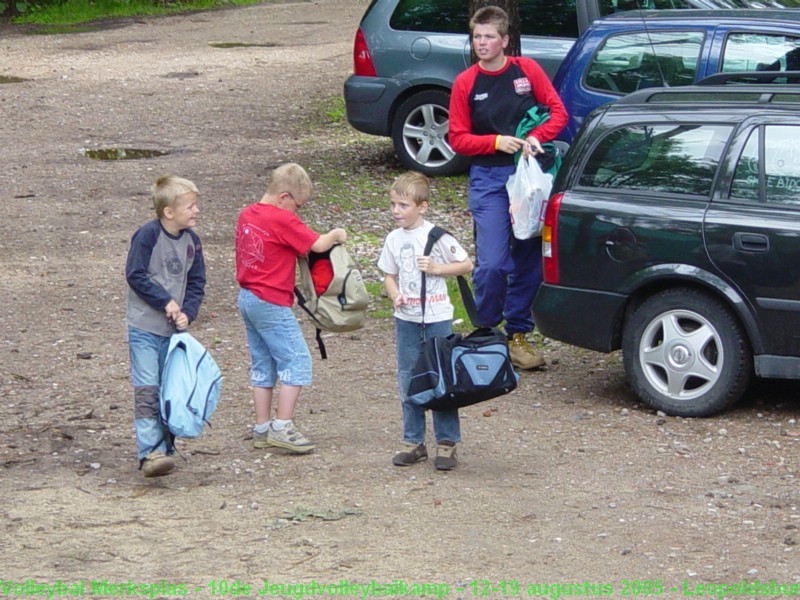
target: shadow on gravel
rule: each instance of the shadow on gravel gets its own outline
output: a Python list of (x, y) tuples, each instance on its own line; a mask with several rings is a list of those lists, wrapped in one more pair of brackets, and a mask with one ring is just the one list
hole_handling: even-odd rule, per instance
[(778, 413), (784, 413), (788, 416), (794, 415), (800, 407), (800, 380), (760, 379), (756, 379), (742, 401), (736, 408), (745, 409), (767, 410)]

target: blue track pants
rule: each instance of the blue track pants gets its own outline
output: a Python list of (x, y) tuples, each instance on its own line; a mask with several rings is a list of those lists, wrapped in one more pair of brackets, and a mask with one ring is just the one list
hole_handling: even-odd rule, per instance
[(470, 168), (469, 187), (469, 205), (476, 227), (477, 264), (473, 274), (473, 281), (480, 325), (494, 327), (506, 320), (505, 330), (509, 334), (531, 332), (534, 327), (531, 311), (532, 303), (542, 281), (541, 237), (537, 237), (522, 241), (513, 237), (509, 208), (509, 199), (505, 185), (509, 177), (515, 170), (515, 166), (486, 167), (474, 165)]

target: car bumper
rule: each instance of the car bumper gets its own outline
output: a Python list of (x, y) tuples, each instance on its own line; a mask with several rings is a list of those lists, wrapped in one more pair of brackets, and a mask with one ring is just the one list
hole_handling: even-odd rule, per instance
[(620, 348), (619, 325), (628, 296), (608, 292), (571, 288), (546, 284), (542, 284), (533, 303), (533, 316), (537, 329), (546, 337), (580, 347), (602, 352), (610, 352)]
[(367, 134), (383, 136), (391, 136), (391, 117), (396, 100), (410, 84), (392, 78), (368, 77), (352, 75), (346, 81), (344, 85), (344, 96), (347, 120), (357, 130)]

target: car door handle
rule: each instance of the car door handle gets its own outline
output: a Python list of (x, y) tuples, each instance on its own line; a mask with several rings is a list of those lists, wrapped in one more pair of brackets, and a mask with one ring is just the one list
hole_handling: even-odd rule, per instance
[(737, 250), (749, 252), (767, 252), (769, 249), (769, 240), (767, 236), (763, 234), (759, 234), (744, 232), (736, 232), (733, 236), (733, 244), (735, 249)]

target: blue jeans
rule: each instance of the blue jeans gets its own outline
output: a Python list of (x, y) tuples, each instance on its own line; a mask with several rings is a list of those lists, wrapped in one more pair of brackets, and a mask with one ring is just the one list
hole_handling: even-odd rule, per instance
[(160, 392), (161, 378), (169, 345), (170, 338), (148, 332), (129, 326), (128, 331), (132, 383), (134, 388), (134, 418), (138, 457), (141, 462), (149, 454), (155, 451), (161, 451), (168, 455), (174, 453), (173, 438), (162, 422), (160, 410)]
[(486, 167), (474, 165), (470, 168), (469, 187), (469, 206), (476, 228), (477, 264), (472, 277), (479, 321), (479, 325), (495, 327), (505, 319), (507, 333), (527, 333), (535, 328), (530, 308), (542, 282), (543, 272), (541, 246), (541, 237), (536, 237), (525, 240), (517, 240), (513, 235), (509, 211), (509, 199), (505, 185), (509, 177), (515, 170), (515, 166)]
[(241, 288), (238, 300), (240, 313), (244, 322), (251, 359), (251, 383), (254, 387), (273, 388), (278, 379), (286, 385), (299, 386), (311, 385), (312, 378), (312, 362), (310, 353), (297, 320), (291, 308), (277, 305), (264, 301), (248, 290)]
[[(424, 443), (426, 430), (425, 409), (409, 401), (407, 395), (412, 372), (417, 360), (423, 339), (435, 336), (448, 336), (452, 331), (452, 324), (450, 320), (424, 325), (395, 318), (397, 370), (397, 377), (403, 415), (403, 436), (404, 442), (417, 444)], [(448, 411), (431, 411), (436, 442), (450, 441), (456, 443), (461, 441), (460, 423), (457, 409)]]

